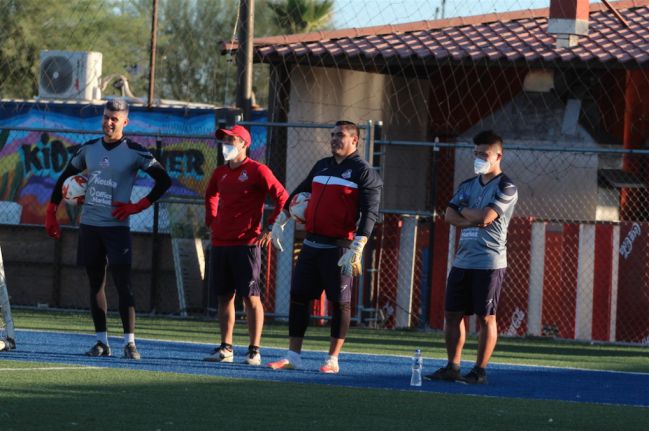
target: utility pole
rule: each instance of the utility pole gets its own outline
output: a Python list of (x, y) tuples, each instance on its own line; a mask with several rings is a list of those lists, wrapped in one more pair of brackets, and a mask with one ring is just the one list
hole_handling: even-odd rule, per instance
[[(159, 243), (160, 239), (158, 230), (159, 226), (159, 202), (155, 202), (153, 206), (153, 230), (151, 240), (151, 267), (150, 290), (150, 312), (155, 314), (158, 303), (158, 288), (159, 282), (158, 275), (160, 268), (160, 248)], [(151, 34), (151, 43), (149, 73), (149, 79), (147, 109), (153, 111), (156, 57), (157, 45), (158, 14), (158, 0), (153, 0), (152, 11)], [(160, 137), (156, 141), (156, 156), (158, 160), (162, 160), (161, 155), (162, 151), (161, 147), (162, 143)]]
[(237, 107), (241, 109), (243, 115), (243, 119), (247, 121), (251, 119), (252, 99), (252, 78), (254, 23), (254, 0), (240, 0), (240, 7), (239, 16), (240, 21), (238, 39), (239, 46), (236, 57), (237, 67), (237, 97), (236, 101)]
[(153, 104), (155, 77), (156, 52), (157, 48), (157, 38), (158, 16), (158, 0), (153, 0), (152, 14), (151, 33), (150, 61), (149, 70), (149, 76), (148, 95), (147, 108), (151, 111)]

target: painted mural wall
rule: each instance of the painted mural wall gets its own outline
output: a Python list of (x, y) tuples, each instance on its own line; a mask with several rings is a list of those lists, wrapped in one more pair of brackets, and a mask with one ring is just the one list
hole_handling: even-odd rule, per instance
[[(87, 141), (101, 136), (101, 119), (103, 104), (89, 104), (45, 102), (22, 102), (11, 101), (0, 103), (0, 223), (43, 224), (44, 212), (56, 180), (67, 164), (76, 147)], [(200, 108), (157, 107), (151, 112), (143, 106), (132, 106), (125, 134), (148, 149), (155, 151), (157, 144), (161, 149), (159, 158), (172, 178), (173, 184), (166, 196), (202, 197), (212, 171), (217, 165), (217, 142), (213, 139), (216, 121), (214, 109)], [(251, 130), (253, 137), (250, 156), (264, 162), (266, 150), (266, 130), (262, 127), (255, 127)], [(152, 185), (152, 180), (144, 172), (140, 172), (134, 188), (134, 195), (143, 195)], [(66, 208), (69, 220), (60, 220), (65, 223), (75, 219), (78, 209)], [(265, 121), (265, 111), (259, 111), (253, 121)]]

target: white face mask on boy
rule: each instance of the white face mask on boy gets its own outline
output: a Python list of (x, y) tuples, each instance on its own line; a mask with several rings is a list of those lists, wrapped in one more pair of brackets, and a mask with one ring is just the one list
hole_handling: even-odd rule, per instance
[(476, 175), (485, 174), (490, 170), (491, 166), (490, 162), (484, 160), (480, 158), (476, 158), (474, 161), (474, 171)]
[(233, 145), (227, 144), (223, 144), (222, 146), (222, 150), (224, 158), (225, 161), (229, 161), (233, 160), (238, 156), (239, 150)]

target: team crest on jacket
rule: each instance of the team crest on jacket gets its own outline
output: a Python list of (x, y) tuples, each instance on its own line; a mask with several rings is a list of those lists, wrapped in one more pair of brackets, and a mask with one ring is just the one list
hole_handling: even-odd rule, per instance
[(342, 173), (341, 176), (341, 177), (345, 179), (349, 179), (352, 175), (352, 170), (350, 169), (348, 169)]
[(109, 160), (107, 156), (103, 157), (99, 164), (101, 168), (108, 168), (110, 165)]
[(248, 176), (246, 170), (243, 170), (238, 178), (239, 181), (244, 182), (248, 180)]

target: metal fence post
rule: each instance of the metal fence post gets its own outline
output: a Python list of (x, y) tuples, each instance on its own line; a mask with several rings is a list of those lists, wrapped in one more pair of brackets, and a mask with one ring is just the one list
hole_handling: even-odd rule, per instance
[(396, 297), (395, 324), (397, 328), (408, 328), (411, 324), (412, 308), (414, 285), (414, 279), (416, 247), (418, 216), (402, 215), (403, 226), (400, 233)]
[(422, 291), (422, 298), (420, 322), (419, 327), (423, 329), (427, 326), (428, 318), (430, 307), (430, 297), (429, 293), (432, 288), (433, 278), (433, 267), (435, 263), (435, 254), (434, 252), (436, 235), (437, 211), (438, 206), (437, 199), (438, 156), (440, 151), (439, 142), (439, 138), (435, 136), (431, 159), (432, 167), (431, 186), (430, 191), (431, 207), (432, 213), (429, 234), (428, 270), (426, 274), (426, 280), (425, 287)]
[[(150, 313), (155, 314), (157, 306), (158, 283), (159, 285), (158, 275), (160, 267), (159, 259), (160, 255), (159, 238), (159, 203), (154, 201), (153, 210), (153, 221), (151, 243), (151, 253), (152, 257), (151, 266), (150, 293)], [(163, 143), (159, 137), (156, 140), (155, 156), (157, 160), (161, 160), (162, 151), (161, 147)]]
[(285, 248), (283, 252), (277, 254), (276, 263), (275, 281), (276, 285), (275, 298), (275, 315), (276, 319), (281, 320), (281, 318), (288, 318), (290, 301), (290, 290), (292, 275), (294, 247), (295, 223), (292, 219), (285, 225), (284, 238), (290, 238), (290, 241), (286, 241), (284, 245)]
[[(374, 132), (373, 120), (368, 120), (365, 127), (365, 147), (364, 152), (366, 161), (371, 165), (373, 164), (373, 154)], [(358, 287), (358, 291), (356, 311), (356, 315), (354, 319), (358, 324), (362, 323), (362, 313), (364, 309), (365, 273), (364, 269), (359, 276), (357, 285)], [(365, 256), (371, 255), (371, 247), (368, 247), (363, 258), (363, 268), (366, 269), (366, 260)]]

